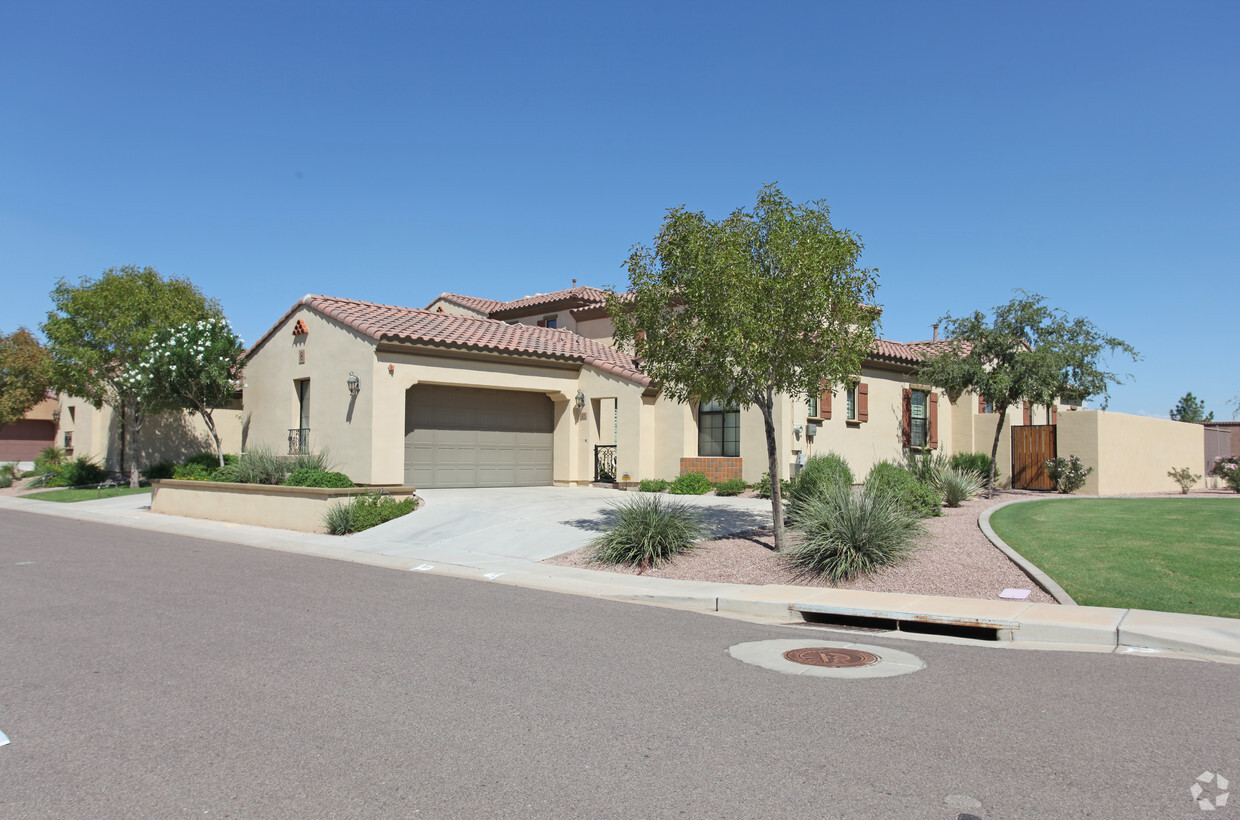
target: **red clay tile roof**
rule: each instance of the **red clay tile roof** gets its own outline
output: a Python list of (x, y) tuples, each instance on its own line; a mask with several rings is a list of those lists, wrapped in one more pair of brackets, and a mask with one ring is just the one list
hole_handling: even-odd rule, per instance
[[(950, 351), (952, 344), (951, 340), (938, 340), (903, 343), (879, 338), (872, 349), (872, 355), (882, 358), (894, 360), (910, 364), (918, 363)], [(968, 345), (964, 345), (964, 351), (968, 352)]]
[(502, 301), (469, 296), (452, 293), (442, 293), (426, 306), (428, 310), (436, 301), (444, 300), (484, 314), (488, 314), (504, 305)]
[[(579, 362), (621, 377), (644, 387), (651, 384), (651, 378), (640, 371), (633, 360), (613, 348), (577, 335), (566, 330), (507, 323), (501, 321), (317, 295), (306, 295), (284, 317), (301, 304), (379, 341), (388, 340), (417, 342), (452, 348), (483, 350), (547, 357)], [(255, 350), (277, 328), (273, 327), (251, 350)]]
[(579, 287), (526, 297), (504, 303), (491, 311), (492, 315), (503, 313), (516, 313), (524, 310), (557, 303), (572, 303), (573, 308), (600, 304), (606, 300), (606, 292), (597, 288), (586, 286)]

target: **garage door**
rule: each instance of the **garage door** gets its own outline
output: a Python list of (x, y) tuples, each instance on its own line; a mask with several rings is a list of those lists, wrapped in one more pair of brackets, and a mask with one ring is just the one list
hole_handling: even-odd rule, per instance
[(552, 474), (553, 403), (547, 396), (535, 393), (416, 385), (407, 392), (405, 438), (405, 484), (423, 488), (526, 486), (551, 485)]

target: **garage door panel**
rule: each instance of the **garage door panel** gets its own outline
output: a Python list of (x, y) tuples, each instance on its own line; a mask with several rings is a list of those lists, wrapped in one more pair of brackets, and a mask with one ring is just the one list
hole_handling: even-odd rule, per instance
[(521, 392), (429, 386), (416, 386), (407, 392), (406, 407), (405, 474), (408, 483), (421, 487), (534, 486), (552, 484), (553, 403), (545, 395)]

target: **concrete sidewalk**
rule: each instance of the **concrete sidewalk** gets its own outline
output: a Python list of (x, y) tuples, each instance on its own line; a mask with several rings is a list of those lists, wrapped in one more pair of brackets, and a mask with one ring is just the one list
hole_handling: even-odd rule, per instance
[[(368, 538), (320, 535), (150, 513), (148, 494), (64, 504), (0, 496), (0, 508), (247, 545), (409, 571), (419, 571), (537, 589), (789, 623), (804, 622), (804, 614), (831, 623), (848, 622), (893, 627), (903, 632), (953, 633), (962, 629), (995, 638), (994, 646), (1156, 654), (1240, 663), (1240, 620), (1150, 611), (868, 592), (778, 585), (754, 586), (661, 579), (546, 565), (529, 558), (494, 555), (450, 543), (425, 543), (412, 550), (379, 528)], [(401, 554), (385, 553), (384, 546), (390, 539)]]

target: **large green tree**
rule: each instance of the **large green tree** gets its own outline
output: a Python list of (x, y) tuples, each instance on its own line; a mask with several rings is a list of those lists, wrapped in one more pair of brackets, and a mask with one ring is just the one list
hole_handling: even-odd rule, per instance
[(122, 471), (127, 451), (131, 486), (138, 487), (139, 467), (135, 443), (146, 415), (164, 408), (144, 401), (142, 395), (123, 378), (136, 364), (156, 333), (189, 321), (223, 317), (219, 303), (203, 295), (194, 284), (185, 278), (163, 277), (152, 267), (125, 266), (107, 269), (98, 279), (83, 277), (76, 285), (60, 279), (51, 294), (54, 307), (42, 327), (52, 359), (53, 381), (57, 389), (86, 398), (98, 407), (108, 403), (120, 416)]
[(1023, 401), (1047, 406), (1061, 400), (1077, 404), (1096, 397), (1104, 409), (1107, 405), (1109, 385), (1122, 383), (1122, 376), (1103, 367), (1104, 355), (1120, 353), (1139, 361), (1139, 356), (1129, 343), (1101, 332), (1089, 319), (1069, 317), (1064, 311), (1048, 307), (1043, 296), (1022, 291), (1007, 304), (995, 307), (991, 319), (980, 311), (958, 318), (947, 314), (939, 320), (951, 344), (943, 353), (924, 362), (919, 369), (921, 379), (944, 389), (953, 403), (966, 391), (972, 390), (988, 401), (999, 415), (991, 451), (992, 463), (987, 485), (993, 495), (996, 457), (1007, 409)]
[(806, 396), (838, 384), (860, 371), (861, 360), (875, 342), (877, 272), (857, 266), (863, 246), (856, 234), (832, 227), (826, 203), (819, 201), (795, 205), (773, 184), (761, 189), (752, 210), (739, 209), (719, 222), (680, 207), (669, 211), (651, 247), (635, 245), (627, 261), (630, 288), (625, 294), (609, 293), (608, 304), (619, 346), (633, 354), (666, 394), (679, 401), (717, 402), (733, 408), (756, 406), (764, 417), (777, 550), (785, 546), (774, 416), (776, 395)]
[(11, 334), (0, 333), (0, 427), (21, 421), (28, 411), (44, 399), (51, 384), (51, 360), (47, 352), (35, 337), (26, 328), (22, 327)]
[(1178, 421), (1192, 423), (1214, 422), (1214, 415), (1212, 411), (1206, 413), (1204, 403), (1200, 400), (1190, 391), (1178, 401), (1176, 407), (1170, 411), (1170, 419)]
[(179, 408), (201, 415), (212, 438), (220, 467), (225, 465), (220, 437), (213, 418), (214, 410), (227, 404), (241, 385), (241, 359), (244, 349), (240, 339), (225, 319), (207, 319), (182, 324), (175, 328), (157, 332), (135, 366), (122, 377), (125, 387), (132, 390), (142, 403), (169, 409)]

